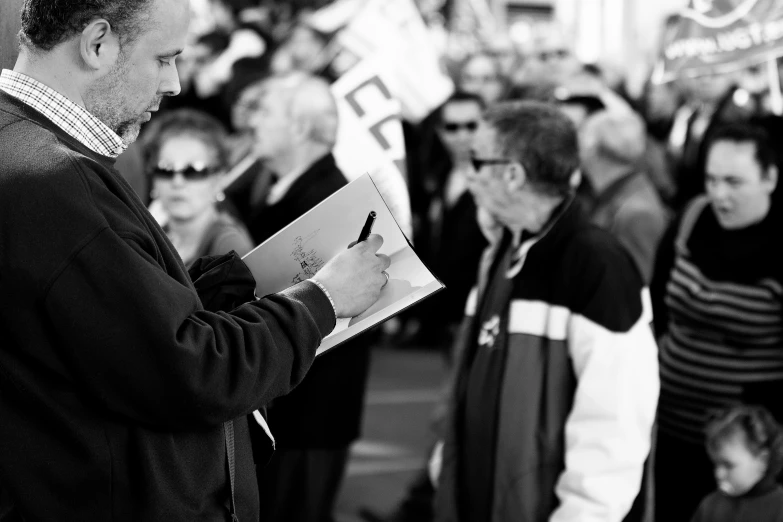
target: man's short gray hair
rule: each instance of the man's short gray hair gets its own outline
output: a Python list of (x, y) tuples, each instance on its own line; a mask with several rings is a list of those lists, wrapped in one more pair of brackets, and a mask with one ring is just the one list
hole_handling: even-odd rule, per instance
[(500, 152), (506, 158), (520, 162), (525, 169), (527, 180), (538, 190), (544, 193), (561, 196), (572, 191), (572, 175), (579, 167), (580, 162), (576, 130), (571, 120), (554, 105), (546, 103), (530, 101), (502, 102), (489, 107), (484, 116), (486, 123), (495, 130)]

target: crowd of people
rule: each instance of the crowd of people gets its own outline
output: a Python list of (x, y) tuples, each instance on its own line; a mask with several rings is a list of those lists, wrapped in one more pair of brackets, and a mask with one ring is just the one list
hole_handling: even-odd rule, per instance
[(208, 0), (189, 26), (189, 0), (102, 1), (81, 7), (66, 1), (29, 0), (23, 5), (20, 59), (0, 76), (0, 375), (0, 520), (253, 520), (318, 522), (331, 520), (352, 444), (359, 438), (372, 347), (382, 341), (400, 349), (425, 346), (442, 351), (450, 371), (443, 398), (432, 415), (432, 444), (402, 501), (391, 513), (360, 512), (370, 522), (567, 521), (783, 521), (783, 430), (783, 253), (773, 245), (783, 222), (778, 185), (783, 117), (774, 114), (757, 66), (658, 85), (650, 81), (636, 97), (613, 69), (579, 62), (566, 41), (551, 34), (512, 54), (490, 47), (444, 62), (455, 91), (422, 121), (405, 121), (406, 174), (415, 249), (446, 286), (446, 290), (316, 360), (315, 348), (340, 317), (352, 317), (375, 302), (387, 278), (378, 235), (348, 249), (311, 279), (260, 300), (240, 257), (348, 183), (333, 154), (341, 121), (330, 85), (340, 74), (329, 36), (308, 25), (308, 16), (269, 2)]

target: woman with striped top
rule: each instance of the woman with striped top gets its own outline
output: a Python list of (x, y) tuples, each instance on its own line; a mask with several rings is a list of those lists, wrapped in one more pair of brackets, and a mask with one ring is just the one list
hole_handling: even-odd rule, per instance
[(691, 202), (662, 244), (652, 288), (658, 299), (655, 322), (660, 348), (661, 391), (658, 414), (658, 433), (655, 463), (657, 520), (669, 522), (689, 520), (702, 497), (715, 487), (711, 464), (703, 448), (704, 428), (712, 411), (742, 402), (764, 402), (773, 409), (780, 397), (760, 395), (759, 390), (774, 390), (783, 380), (783, 256), (778, 248), (780, 216), (770, 201), (778, 179), (772, 150), (764, 131), (748, 125), (731, 125), (718, 130), (710, 136), (706, 167), (706, 194)]

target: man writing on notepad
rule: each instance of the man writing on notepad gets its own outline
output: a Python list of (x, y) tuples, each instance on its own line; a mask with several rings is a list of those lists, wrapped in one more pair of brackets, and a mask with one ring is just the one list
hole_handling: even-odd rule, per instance
[(289, 392), (306, 375), (321, 339), (334, 328), (336, 317), (353, 317), (377, 301), (390, 259), (376, 254), (383, 241), (377, 234), (336, 256), (313, 278), (278, 294), (254, 300), (252, 275), (234, 254), (203, 264), (205, 278), (249, 280), (246, 303), (228, 297), (214, 284), (208, 287), (210, 299), (238, 305), (222, 312), (207, 312), (205, 294), (199, 294), (187, 272), (162, 230), (114, 167), (115, 157), (138, 136), (139, 128), (164, 97), (180, 92), (175, 60), (184, 45), (189, 15), (189, 0), (97, 0), (87, 3), (60, 0), (26, 0), (22, 8), (21, 53), (13, 71), (3, 70), (0, 82), (0, 382), (0, 483), (7, 488), (20, 516), (26, 520), (103, 520), (128, 521), (257, 520), (259, 509), (246, 415), (273, 398)]

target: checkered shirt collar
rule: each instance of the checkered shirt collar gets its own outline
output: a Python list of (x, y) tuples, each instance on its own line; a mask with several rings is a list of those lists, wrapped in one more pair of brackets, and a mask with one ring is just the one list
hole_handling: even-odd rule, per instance
[(125, 150), (126, 146), (120, 137), (84, 108), (76, 104), (61, 94), (41, 83), (25, 75), (4, 68), (0, 74), (0, 89), (35, 109), (41, 113), (68, 134), (94, 152), (108, 157), (115, 158)]

